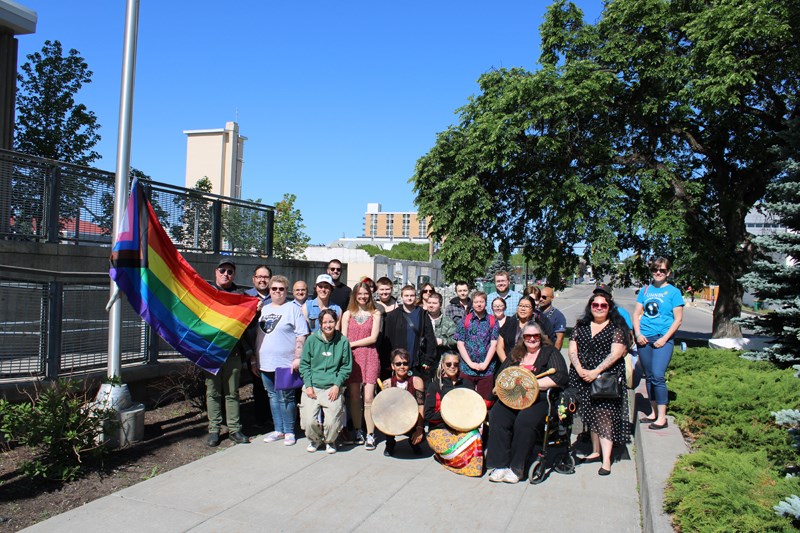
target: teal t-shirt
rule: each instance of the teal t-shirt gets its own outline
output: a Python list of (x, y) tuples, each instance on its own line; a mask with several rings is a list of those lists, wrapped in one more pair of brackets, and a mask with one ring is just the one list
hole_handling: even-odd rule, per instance
[(682, 294), (678, 289), (668, 283), (659, 288), (649, 284), (640, 290), (636, 302), (642, 304), (644, 311), (640, 321), (640, 333), (646, 337), (657, 336), (662, 336), (667, 333), (674, 321), (674, 308), (684, 305)]

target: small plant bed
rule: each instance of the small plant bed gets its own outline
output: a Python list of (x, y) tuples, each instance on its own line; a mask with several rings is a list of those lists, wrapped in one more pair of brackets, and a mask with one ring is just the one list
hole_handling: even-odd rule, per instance
[[(17, 531), (44, 520), (206, 456), (231, 445), (226, 439), (219, 448), (210, 448), (206, 445), (207, 419), (205, 412), (199, 409), (196, 398), (182, 399), (170, 398), (170, 403), (148, 406), (145, 412), (144, 440), (129, 447), (108, 452), (97, 456), (88, 455), (69, 481), (61, 481), (31, 476), (30, 467), (24, 468), (42, 455), (32, 446), (10, 443), (0, 444), (0, 532)], [(257, 431), (253, 429), (251, 385), (240, 388), (242, 403), (242, 417), (246, 434), (253, 435)]]
[(671, 395), (669, 411), (674, 415), (693, 451), (679, 459), (671, 476), (665, 496), (665, 505), (677, 530), (686, 532), (723, 531), (751, 532), (780, 531), (796, 531), (797, 518), (790, 512), (779, 515), (775, 509), (776, 505), (788, 510), (790, 496), (800, 494), (800, 478), (793, 475), (797, 473), (798, 451), (783, 419), (772, 414), (800, 406), (800, 382), (791, 369), (780, 369), (769, 363), (743, 360), (736, 351), (692, 348), (684, 352), (676, 351), (667, 374)]

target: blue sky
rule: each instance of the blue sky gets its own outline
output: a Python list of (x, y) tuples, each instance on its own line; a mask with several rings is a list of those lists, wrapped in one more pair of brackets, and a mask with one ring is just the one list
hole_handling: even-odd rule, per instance
[[(367, 202), (379, 202), (386, 211), (414, 210), (414, 196), (410, 182), (416, 160), (433, 146), (436, 134), (458, 120), (454, 112), (477, 92), (477, 77), (493, 68), (519, 66), (534, 70), (539, 52), (538, 28), (549, 2), (513, 0), (489, 3), (473, 1), (409, 1), (399, 4), (360, 1), (328, 2), (224, 2), (169, 0), (158, 2), (141, 0), (131, 163), (157, 180), (183, 186), (185, 179), (186, 140), (183, 130), (220, 128), (238, 116), (241, 134), (246, 136), (242, 196), (273, 204), (287, 192), (294, 193), (313, 243), (325, 243), (342, 236), (360, 236)], [(113, 171), (115, 166), (125, 0), (16, 0), (39, 14), (36, 34), (19, 36), (19, 64), (47, 40), (60, 40), (65, 49), (77, 48), (94, 73), (93, 80), (77, 97), (97, 114), (103, 139), (95, 149), (103, 156), (96, 166)], [(589, 21), (595, 21), (601, 10), (600, 0), (578, 0)]]

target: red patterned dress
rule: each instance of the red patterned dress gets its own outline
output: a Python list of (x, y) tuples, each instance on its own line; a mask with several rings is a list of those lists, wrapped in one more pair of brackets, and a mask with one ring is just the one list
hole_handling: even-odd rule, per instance
[[(353, 369), (346, 383), (376, 383), (378, 379), (380, 367), (379, 359), (376, 344), (352, 348), (353, 358)], [(351, 344), (355, 341), (369, 337), (372, 333), (374, 316), (370, 316), (364, 323), (360, 324), (356, 321), (352, 314), (348, 321), (347, 337)]]

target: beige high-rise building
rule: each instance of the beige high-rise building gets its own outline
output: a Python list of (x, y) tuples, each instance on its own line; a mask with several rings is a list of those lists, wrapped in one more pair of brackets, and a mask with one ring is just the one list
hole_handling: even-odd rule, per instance
[(212, 184), (212, 193), (233, 198), (241, 199), (243, 154), (246, 137), (239, 135), (239, 128), (237, 122), (227, 122), (224, 129), (186, 130), (182, 133), (187, 134), (186, 188), (194, 188), (198, 180), (204, 177), (208, 177)]
[(363, 237), (371, 239), (407, 240), (412, 242), (423, 243), (428, 242), (428, 226), (429, 218), (420, 219), (416, 212), (390, 212), (382, 211), (380, 203), (368, 203), (363, 225)]

